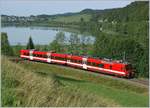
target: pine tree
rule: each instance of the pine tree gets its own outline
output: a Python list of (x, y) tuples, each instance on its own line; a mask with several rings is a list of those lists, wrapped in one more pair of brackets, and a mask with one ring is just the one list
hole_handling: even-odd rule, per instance
[(7, 33), (3, 33), (2, 31), (1, 36), (1, 52), (2, 54), (12, 56), (13, 54), (13, 50), (9, 43)]
[(27, 45), (27, 49), (34, 49), (34, 44), (30, 35), (29, 40)]

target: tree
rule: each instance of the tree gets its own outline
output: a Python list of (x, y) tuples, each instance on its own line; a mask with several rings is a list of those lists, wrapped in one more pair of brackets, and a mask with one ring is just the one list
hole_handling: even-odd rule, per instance
[(81, 17), (80, 20), (80, 30), (81, 34), (85, 31), (86, 25), (86, 24), (83, 17)]
[(102, 57), (108, 57), (110, 53), (109, 48), (110, 48), (109, 45), (110, 41), (109, 38), (102, 33), (101, 32), (98, 36), (97, 34), (93, 47), (94, 47), (93, 51), (93, 53), (94, 51), (93, 56)]
[(61, 52), (61, 46), (58, 42), (57, 40), (53, 40), (50, 44), (50, 48), (52, 51)]
[(64, 32), (58, 32), (56, 35), (55, 40), (62, 46), (64, 46), (65, 42), (65, 36)]
[(84, 18), (82, 16), (80, 19), (81, 22), (84, 22)]
[(71, 52), (73, 54), (79, 54), (79, 48), (80, 40), (77, 34), (71, 34), (69, 40), (69, 52)]
[(27, 44), (27, 49), (34, 49), (34, 44), (31, 37), (30, 35), (29, 40)]
[(2, 32), (1, 35), (1, 53), (5, 55), (11, 56), (15, 55), (13, 53), (13, 50), (9, 43), (7, 33)]
[(87, 55), (86, 44), (86, 37), (85, 36), (81, 36), (81, 49), (82, 55)]
[(17, 43), (17, 45), (13, 46), (14, 52), (15, 52), (14, 55), (19, 57), (20, 55), (20, 50), (23, 49), (23, 46), (21, 46), (21, 43)]
[(55, 51), (58, 52), (64, 52), (65, 48), (64, 45), (65, 47), (65, 40), (66, 42), (65, 38), (65, 34), (62, 32), (58, 32), (56, 35), (55, 39), (50, 43), (50, 49)]

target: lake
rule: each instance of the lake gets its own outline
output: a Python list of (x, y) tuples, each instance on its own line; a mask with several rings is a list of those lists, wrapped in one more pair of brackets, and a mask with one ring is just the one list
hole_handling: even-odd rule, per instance
[[(73, 32), (68, 32), (66, 31), (62, 28), (45, 27), (44, 27), (2, 27), (1, 30), (1, 32), (6, 32), (8, 36), (8, 39), (11, 45), (18, 45), (16, 44), (26, 45), (28, 41), (30, 35), (32, 37), (34, 44), (37, 44), (44, 45), (48, 44), (54, 40), (57, 33), (61, 31), (64, 32), (66, 38), (68, 39), (72, 33)], [(81, 38), (84, 36), (84, 37), (89, 38), (92, 43), (94, 39), (92, 36), (88, 36), (79, 34), (78, 36)]]

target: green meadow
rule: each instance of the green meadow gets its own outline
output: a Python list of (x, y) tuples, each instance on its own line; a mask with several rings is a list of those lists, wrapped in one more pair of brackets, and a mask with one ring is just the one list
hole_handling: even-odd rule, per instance
[(42, 63), (38, 62), (24, 61), (17, 63), (13, 63), (3, 56), (2, 59), (2, 106), (31, 106), (35, 107), (44, 106), (65, 106), (63, 107), (72, 106), (80, 106), (78, 107), (84, 106), (88, 107), (88, 106), (92, 107), (96, 106), (101, 107), (109, 106), (120, 107), (148, 107), (149, 104), (148, 99), (148, 89), (138, 85), (122, 80), (118, 80), (114, 78), (104, 76), (97, 74), (89, 74), (88, 71), (61, 66), (59, 65)]

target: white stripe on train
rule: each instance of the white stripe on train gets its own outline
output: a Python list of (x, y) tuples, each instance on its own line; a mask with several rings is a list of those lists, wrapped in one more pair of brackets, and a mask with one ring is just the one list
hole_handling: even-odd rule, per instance
[[(98, 67), (91, 66), (87, 65), (88, 68), (91, 68), (96, 69), (102, 71), (107, 71), (121, 74), (125, 74), (126, 73), (118, 71), (107, 69), (105, 69)], [(51, 61), (59, 63), (65, 63), (69, 64), (83, 67), (83, 65), (81, 64), (69, 62), (64, 61), (60, 60), (57, 60), (51, 59)], [(33, 59), (43, 60), (47, 60), (48, 59), (46, 58), (33, 57)], [(21, 57), (30, 58), (28, 59), (32, 58), (29, 56), (21, 55)], [(49, 61), (47, 61), (47, 62), (48, 62)]]

